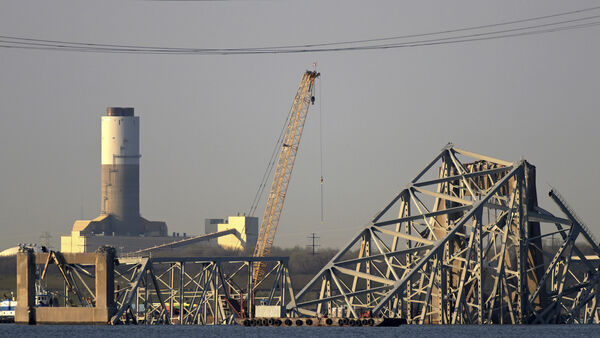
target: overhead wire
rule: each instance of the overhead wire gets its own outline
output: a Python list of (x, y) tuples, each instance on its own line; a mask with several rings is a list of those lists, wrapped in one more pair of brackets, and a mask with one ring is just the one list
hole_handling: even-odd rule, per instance
[(359, 43), (383, 41), (429, 36), (446, 34), (479, 29), (489, 28), (508, 25), (527, 22), (536, 21), (557, 17), (564, 16), (586, 12), (600, 10), (600, 6), (588, 8), (542, 16), (490, 24), (453, 29), (424, 33), (404, 35), (389, 37), (357, 40), (312, 44), (290, 45), (284, 46), (262, 47), (252, 48), (258, 50), (272, 48), (296, 48), (317, 47)]
[[(444, 36), (451, 33), (475, 31), (487, 28), (497, 27), (558, 17), (599, 10), (600, 6), (537, 17), (491, 24), (419, 34), (406, 35), (391, 37), (327, 43), (284, 46), (232, 48), (200, 48), (160, 47), (114, 44), (87, 43), (39, 39), (0, 35), (0, 48), (11, 48), (64, 51), (107, 53), (148, 54), (238, 55), (259, 54), (278, 54), (352, 51), (401, 48), (460, 43), (547, 33), (560, 31), (593, 27), (600, 25), (600, 21), (594, 21), (573, 25), (572, 23), (592, 20), (600, 18), (600, 15), (587, 16), (558, 21), (491, 31), (478, 32), (467, 34)], [(422, 39), (400, 42), (369, 44), (363, 45), (369, 43), (439, 35), (443, 36), (430, 39)]]
[[(586, 12), (600, 10), (600, 6), (583, 9), (523, 19), (484, 25), (464, 27), (462, 28), (438, 31), (425, 33), (395, 36), (391, 37), (366, 39), (360, 40), (352, 40), (339, 42), (278, 46), (269, 46), (246, 48), (248, 50), (261, 50), (291, 48), (300, 48), (317, 47), (370, 42), (385, 41), (428, 36), (439, 35), (450, 33), (503, 26), (526, 22), (537, 21), (557, 17), (564, 16)], [(0, 35), (0, 38), (41, 43), (68, 45), (83, 47), (101, 47), (112, 48), (162, 50), (172, 49), (175, 50), (183, 50), (189, 48), (174, 47), (138, 46), (132, 45), (110, 44), (89, 43), (71, 42), (59, 40), (36, 39), (30, 38), (24, 38)], [(236, 50), (236, 48), (214, 49), (207, 48), (203, 49), (209, 51), (228, 50)]]

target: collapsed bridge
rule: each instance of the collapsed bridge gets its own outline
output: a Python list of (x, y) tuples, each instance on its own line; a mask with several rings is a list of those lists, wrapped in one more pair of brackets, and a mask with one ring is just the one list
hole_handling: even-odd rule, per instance
[[(554, 188), (548, 193), (554, 213), (537, 205), (536, 168), (525, 160), (513, 163), (463, 150), (448, 144), (361, 230), (324, 267), (299, 293), (292, 286), (287, 257), (153, 257), (147, 253), (116, 257), (114, 248), (102, 248), (97, 253), (65, 254), (56, 252), (36, 253), (24, 248), (17, 256), (17, 283), (18, 305), (14, 315), (17, 323), (53, 323), (218, 325), (238, 323), (296, 323), (300, 325), (351, 325), (370, 320), (417, 324), (482, 324), (599, 323), (600, 249), (591, 232)], [(54, 264), (64, 280), (64, 291), (52, 291), (48, 294), (57, 299), (53, 308), (37, 307), (37, 284)], [(269, 267), (261, 280), (255, 282), (254, 269), (258, 262)], [(282, 321), (280, 317), (307, 317)]]
[(463, 150), (449, 144), (358, 233), (328, 263), (297, 295), (294, 303), (288, 304), (288, 309), (304, 316), (337, 315), (344, 310), (346, 316), (357, 318), (363, 316), (401, 317), (414, 324), (518, 324), (541, 323), (598, 323), (599, 256), (600, 248), (585, 224), (579, 219), (555, 189), (548, 194), (561, 214), (556, 216), (538, 205), (535, 167), (524, 160), (513, 163)]

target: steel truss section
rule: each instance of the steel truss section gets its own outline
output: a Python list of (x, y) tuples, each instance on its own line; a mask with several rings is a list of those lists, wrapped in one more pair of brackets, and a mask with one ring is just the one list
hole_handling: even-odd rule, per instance
[(556, 216), (538, 206), (534, 166), (523, 160), (513, 163), (459, 149), (449, 144), (358, 233), (298, 294), (294, 302), (288, 305), (288, 309), (297, 308), (298, 313), (309, 316), (340, 316), (340, 312), (352, 317), (367, 315), (405, 318), (409, 323), (428, 324), (462, 324), (597, 323), (600, 274), (598, 269), (600, 249), (587, 228), (555, 190), (549, 194), (564, 215)]
[[(255, 304), (286, 306), (286, 303), (294, 301), (294, 293), (288, 267), (288, 257), (159, 257), (121, 257), (119, 261), (119, 266), (115, 268), (115, 295), (117, 310), (111, 321), (112, 324), (134, 323), (139, 324), (218, 325), (234, 323), (235, 318), (252, 318)], [(256, 262), (262, 262), (271, 267), (259, 285), (254, 285), (253, 268)]]
[[(45, 262), (41, 270), (41, 265), (37, 265), (36, 270), (36, 293), (41, 294), (48, 293), (56, 303), (48, 305), (55, 306), (78, 307), (94, 307), (96, 303), (95, 280), (95, 265), (83, 264), (67, 263), (61, 252), (56, 252), (51, 250), (47, 253), (39, 254)], [(64, 287), (62, 291), (54, 290), (46, 290), (45, 286), (46, 282), (45, 280), (49, 267), (55, 263), (62, 280)]]

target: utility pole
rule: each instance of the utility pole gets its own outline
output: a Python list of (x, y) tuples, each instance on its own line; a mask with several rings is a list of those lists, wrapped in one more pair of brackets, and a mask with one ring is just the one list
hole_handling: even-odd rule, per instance
[(315, 248), (321, 245), (315, 244), (315, 240), (321, 237), (316, 236), (316, 233), (312, 233), (310, 237), (309, 235), (307, 238), (312, 240), (312, 244), (305, 245), (308, 247), (312, 247), (312, 255), (315, 255)]

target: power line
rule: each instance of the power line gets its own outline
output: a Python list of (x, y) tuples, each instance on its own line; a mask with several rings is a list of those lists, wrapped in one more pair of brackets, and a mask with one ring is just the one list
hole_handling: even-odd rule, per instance
[(535, 21), (581, 13), (599, 10), (600, 6), (565, 12), (517, 20), (503, 22), (477, 26), (473, 26), (455, 29), (445, 30), (426, 33), (414, 34), (380, 38), (376, 38), (359, 40), (354, 40), (339, 42), (335, 42), (314, 44), (294, 45), (274, 47), (260, 47), (255, 49), (280, 48), (297, 48), (318, 47), (338, 45), (363, 43), (370, 42), (385, 41), (428, 36), (440, 35), (465, 31), (488, 28), (510, 25), (520, 23)]
[(242, 0), (146, 0), (144, 1), (159, 2), (233, 2), (244, 1)]
[[(138, 54), (188, 55), (245, 55), (268, 54), (290, 54), (324, 52), (334, 52), (368, 50), (395, 49), (400, 48), (441, 45), (515, 37), (548, 33), (569, 30), (593, 27), (600, 25), (600, 21), (590, 22), (590, 23), (553, 28), (528, 31), (524, 32), (507, 34), (499, 34), (504, 32), (503, 31), (451, 37), (440, 39), (413, 41), (403, 43), (362, 46), (356, 46), (333, 48), (282, 49), (262, 50), (247, 48), (214, 50), (210, 49), (202, 49), (198, 48), (194, 49), (151, 49), (151, 47), (127, 48), (74, 47), (76, 46), (57, 45), (33, 43), (27, 43), (12, 41), (0, 40), (0, 48), (8, 48), (84, 52), (107, 53)], [(531, 29), (529, 27), (510, 30), (511, 31)]]
[[(232, 51), (240, 49), (253, 50), (265, 50), (291, 48), (308, 48), (361, 43), (383, 41), (396, 40), (410, 38), (440, 35), (465, 31), (496, 27), (541, 20), (593, 11), (600, 10), (600, 6), (542, 16), (535, 17), (484, 25), (466, 27), (455, 29), (416, 34), (404, 35), (388, 37), (325, 43), (279, 46), (269, 46), (245, 48), (203, 49), (201, 50), (211, 51), (228, 50)], [(15, 37), (11, 36), (4, 36), (0, 35), (0, 38), (42, 43), (70, 45), (80, 47), (101, 47), (114, 48), (137, 49), (160, 50), (194, 50), (189, 48), (175, 47), (139, 46), (131, 45), (90, 43), (70, 42), (66, 41)], [(575, 19), (577, 20), (589, 19), (587, 18)], [(170, 0), (161, 0), (165, 2)]]
[[(154, 54), (212, 55), (282, 54), (371, 50), (389, 49), (450, 44), (541, 34), (561, 31), (594, 27), (600, 25), (600, 21), (589, 21), (600, 18), (600, 15), (596, 15), (521, 27), (428, 39), (380, 44), (361, 45), (365, 43), (396, 40), (410, 38), (441, 35), (458, 32), (479, 30), (492, 27), (505, 26), (592, 11), (599, 10), (599, 6), (579, 10), (493, 24), (427, 33), (363, 40), (290, 46), (255, 47), (247, 48), (197, 48), (161, 47), (89, 43), (37, 39), (11, 36), (0, 36), (0, 48), (10, 48), (103, 53)], [(588, 21), (584, 23), (572, 24), (583, 21)]]

